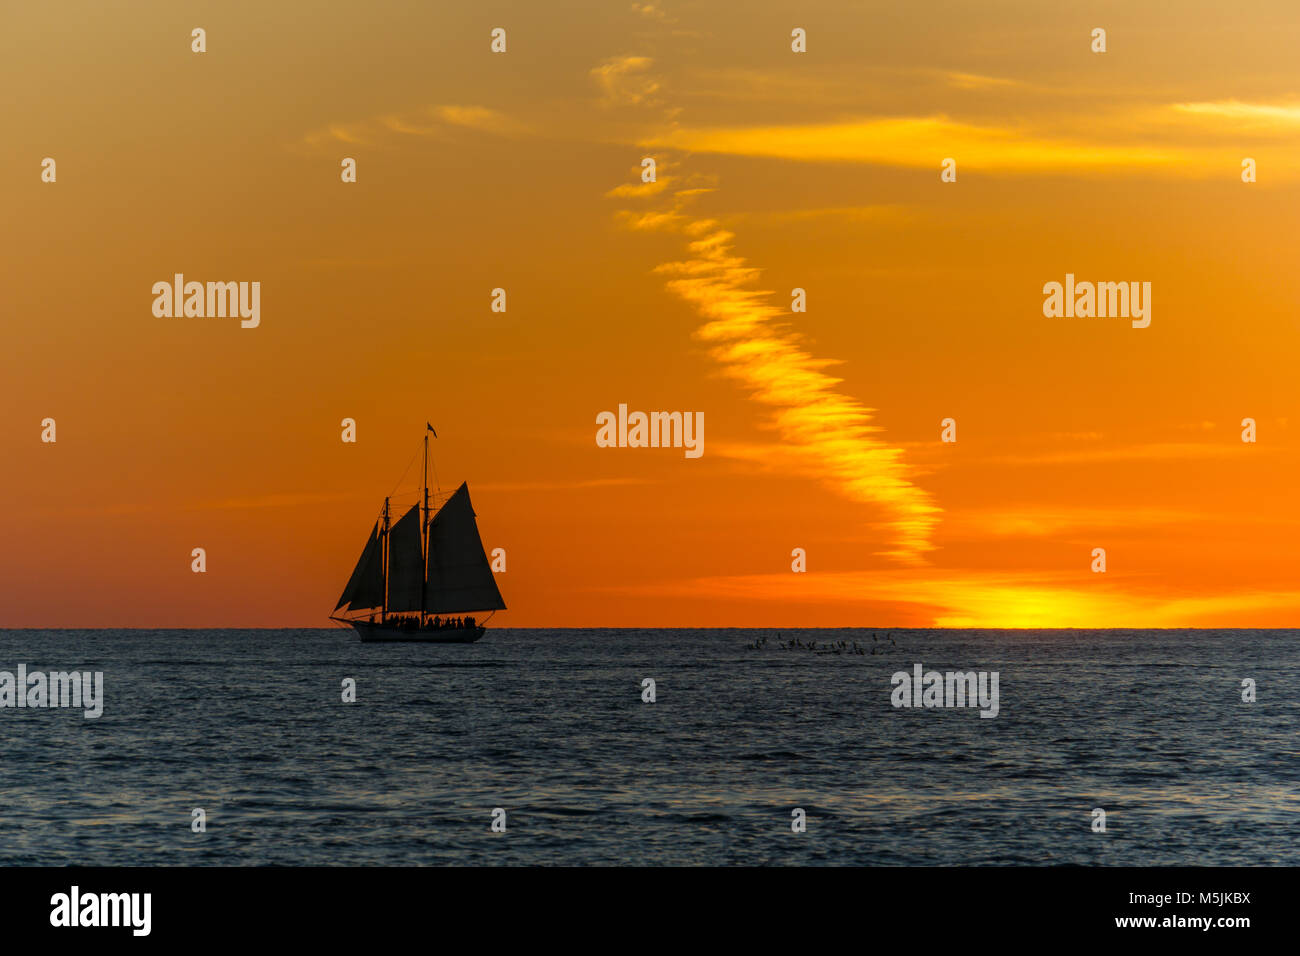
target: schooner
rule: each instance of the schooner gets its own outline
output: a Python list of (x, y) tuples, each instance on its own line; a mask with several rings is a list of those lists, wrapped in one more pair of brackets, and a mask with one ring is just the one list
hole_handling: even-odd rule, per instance
[(428, 480), (428, 438), (433, 426), (425, 425), (423, 498), (391, 522), (390, 498), (385, 498), (383, 510), (371, 531), (359, 559), (330, 619), (353, 626), (363, 642), (413, 641), (439, 643), (470, 643), (482, 638), (486, 628), (467, 612), (493, 612), (506, 607), (485, 554), (466, 483), (462, 483), (431, 516)]

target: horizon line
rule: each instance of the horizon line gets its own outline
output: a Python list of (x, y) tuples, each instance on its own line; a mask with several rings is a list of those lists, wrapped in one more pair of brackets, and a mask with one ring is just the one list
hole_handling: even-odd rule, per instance
[[(1085, 626), (1025, 627), (999, 626), (962, 627), (889, 625), (796, 625), (770, 625), (766, 626), (736, 625), (689, 626), (683, 625), (662, 626), (656, 625), (524, 625), (494, 626), (492, 631), (521, 630), (678, 630), (686, 631), (717, 630), (769, 631), (864, 630), (937, 631), (1277, 631), (1300, 631), (1300, 626), (1164, 626), (1160, 627), (1118, 626), (1095, 627)], [(15, 631), (198, 631), (221, 630), (272, 631), (295, 630), (344, 631), (348, 628), (316, 625), (173, 625), (159, 626), (115, 625), (69, 626), (0, 626), (0, 633)]]

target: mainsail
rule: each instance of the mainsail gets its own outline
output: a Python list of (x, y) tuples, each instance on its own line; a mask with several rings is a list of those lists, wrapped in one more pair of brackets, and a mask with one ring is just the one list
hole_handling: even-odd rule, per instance
[(335, 611), (347, 605), (350, 609), (377, 607), (383, 603), (383, 592), (382, 541), (379, 532), (379, 526), (377, 522), (372, 530), (358, 562), (337, 605)]
[(419, 506), (414, 504), (397, 522), (389, 532), (388, 586), (387, 610), (391, 612), (420, 611), (423, 581), (423, 561)]
[(470, 500), (467, 484), (463, 482), (432, 519), (429, 529), (427, 583), (425, 610), (430, 613), (455, 613), (469, 611), (505, 609), (505, 604), (484, 551)]

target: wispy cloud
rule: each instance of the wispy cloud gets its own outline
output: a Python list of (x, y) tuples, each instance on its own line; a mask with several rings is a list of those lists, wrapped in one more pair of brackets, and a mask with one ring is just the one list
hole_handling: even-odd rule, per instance
[(357, 499), (361, 496), (356, 493), (294, 492), (288, 492), (205, 501), (197, 501), (187, 506), (184, 510), (246, 510), (296, 508)]
[(601, 91), (601, 104), (607, 107), (638, 106), (655, 106), (659, 103), (657, 95), (660, 91), (661, 84), (658, 77), (649, 72), (654, 62), (651, 57), (636, 55), (621, 55), (608, 59), (590, 70), (590, 75)]
[(1215, 519), (1205, 512), (1155, 508), (1109, 508), (1055, 507), (1046, 505), (1021, 507), (1010, 506), (993, 509), (969, 509), (953, 513), (945, 525), (946, 533), (955, 538), (969, 537), (978, 540), (994, 537), (1046, 537), (1081, 532), (1093, 533), (1112, 529), (1131, 530), (1170, 526), (1184, 526)]
[(432, 105), (402, 113), (390, 113), (351, 123), (337, 122), (304, 135), (303, 142), (312, 147), (338, 142), (359, 145), (377, 145), (396, 138), (414, 137), (433, 138), (445, 135), (458, 128), (505, 136), (528, 135), (530, 127), (497, 110), (475, 105)]
[(1239, 127), (1275, 129), (1300, 129), (1300, 102), (1270, 103), (1253, 103), (1234, 100), (1182, 103), (1173, 105), (1173, 109), (1180, 113), (1226, 122)]
[[(790, 123), (685, 124), (674, 121), (643, 136), (640, 146), (814, 163), (853, 163), (933, 169), (943, 157), (955, 157), (963, 168), (1017, 175), (1037, 173), (1144, 173), (1183, 177), (1235, 176), (1243, 148), (1269, 156), (1273, 179), (1295, 180), (1300, 174), (1279, 147), (1300, 148), (1300, 101), (1255, 102), (1225, 101), (1121, 104), (1067, 117), (1051, 112), (1020, 113), (1009, 103), (986, 105), (979, 119), (959, 119), (944, 112), (883, 115), (867, 106), (866, 115), (844, 116), (846, 103), (831, 116)], [(948, 84), (965, 91), (1019, 93), (1023, 86), (1015, 81), (964, 73), (947, 73)], [(1260, 139), (1272, 144), (1263, 150)]]
[[(314, 492), (283, 492), (230, 498), (199, 500), (186, 500), (173, 504), (176, 511), (189, 512), (271, 510), (311, 507), (363, 499), (364, 495), (358, 493)], [(52, 516), (62, 515), (89, 516), (121, 516), (157, 512), (159, 505), (155, 502), (121, 502), (117, 504), (73, 506), (65, 506), (37, 513)]]
[(1184, 461), (1239, 457), (1245, 448), (1253, 455), (1269, 454), (1271, 449), (1245, 446), (1239, 441), (1225, 441), (1220, 443), (1200, 442), (1172, 442), (1071, 449), (1051, 449), (1038, 452), (1000, 455), (979, 459), (980, 463), (1008, 465), (1047, 465), (1093, 463), (1124, 461)]
[[(671, 156), (659, 156), (656, 189), (641, 191), (619, 187), (608, 192), (619, 199), (644, 198), (651, 208), (619, 212), (625, 226), (638, 230), (667, 230), (685, 238), (687, 258), (658, 265), (654, 271), (666, 277), (667, 288), (692, 304), (707, 321), (695, 333), (727, 376), (740, 384), (754, 401), (770, 410), (765, 425), (777, 432), (799, 462), (794, 472), (813, 475), (847, 498), (877, 507), (888, 538), (881, 552), (905, 563), (922, 563), (941, 512), (928, 493), (915, 485), (900, 448), (885, 441), (874, 422), (874, 409), (837, 389), (842, 380), (827, 373), (838, 361), (815, 356), (789, 324), (792, 315), (771, 303), (771, 292), (755, 287), (760, 271), (734, 252), (734, 235), (712, 220), (688, 215), (687, 208), (698, 195), (715, 187), (714, 178), (681, 174), (679, 163)], [(669, 123), (676, 110), (657, 101), (661, 85), (650, 70), (654, 61), (638, 55), (609, 59), (590, 73), (603, 92), (605, 104), (650, 108)]]
[(876, 205), (820, 207), (804, 209), (795, 209), (753, 213), (745, 212), (728, 214), (728, 222), (743, 223), (785, 224), (813, 220), (840, 220), (846, 222), (903, 222), (915, 219), (919, 214), (917, 209), (899, 204), (874, 204)]
[(802, 473), (814, 473), (847, 498), (879, 507), (892, 543), (882, 552), (905, 562), (916, 563), (932, 548), (931, 534), (941, 512), (928, 494), (913, 483), (901, 449), (882, 439), (871, 408), (836, 389), (842, 381), (826, 372), (836, 361), (815, 356), (803, 344), (802, 337), (789, 327), (790, 314), (771, 303), (771, 292), (754, 287), (760, 271), (734, 252), (734, 235), (708, 219), (695, 219), (683, 223), (681, 212), (667, 212), (660, 225), (686, 235), (688, 258), (657, 266), (656, 271), (668, 277), (667, 287), (693, 305), (708, 321), (696, 331), (726, 375), (742, 385), (753, 400), (772, 409), (767, 423), (800, 460)]
[(499, 111), (480, 106), (443, 105), (432, 108), (433, 114), (443, 122), (449, 125), (506, 135), (511, 135), (526, 132), (527, 126)]
[(1013, 87), (1019, 85), (1016, 81), (1009, 79), (962, 72), (950, 72), (946, 74), (946, 78), (950, 85), (956, 88), (966, 90), (978, 90)]
[(527, 491), (570, 491), (577, 489), (632, 486), (656, 484), (655, 480), (647, 478), (619, 477), (613, 478), (588, 479), (577, 481), (488, 482), (476, 484), (476, 490), (512, 492)]
[(941, 157), (956, 157), (964, 167), (990, 171), (1019, 172), (1054, 172), (1084, 168), (1176, 168), (1195, 161), (1204, 166), (1205, 155), (1189, 148), (1169, 145), (1111, 144), (1038, 137), (1029, 131), (1008, 126), (983, 126), (960, 122), (943, 115), (900, 117), (881, 117), (814, 124), (729, 127), (675, 127), (646, 137), (641, 145), (651, 148), (671, 148), (695, 152), (765, 157), (812, 162), (851, 162), (912, 167), (936, 167)]
[(634, 12), (645, 18), (664, 23), (672, 23), (676, 22), (674, 18), (669, 17), (660, 4), (653, 2), (639, 3), (633, 2), (630, 7)]

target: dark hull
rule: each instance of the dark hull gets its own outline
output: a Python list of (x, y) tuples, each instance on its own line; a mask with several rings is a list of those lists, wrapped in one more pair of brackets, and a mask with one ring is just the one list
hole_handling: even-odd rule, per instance
[(485, 627), (432, 629), (405, 629), (386, 624), (372, 623), (364, 621), (347, 621), (355, 629), (362, 642), (409, 643), (455, 643), (460, 644), (477, 642), (485, 634)]

